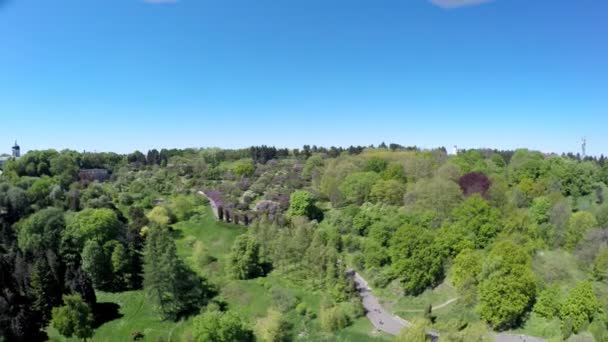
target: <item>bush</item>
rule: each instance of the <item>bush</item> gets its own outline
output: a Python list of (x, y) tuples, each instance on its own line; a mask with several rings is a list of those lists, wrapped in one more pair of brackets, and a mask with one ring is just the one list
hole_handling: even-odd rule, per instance
[(307, 304), (303, 303), (299, 303), (296, 307), (295, 310), (298, 315), (304, 316), (306, 315), (308, 311), (308, 307)]
[(341, 307), (337, 306), (326, 308), (322, 309), (320, 313), (321, 326), (324, 331), (330, 332), (334, 332), (343, 329), (349, 325), (350, 321), (348, 316)]

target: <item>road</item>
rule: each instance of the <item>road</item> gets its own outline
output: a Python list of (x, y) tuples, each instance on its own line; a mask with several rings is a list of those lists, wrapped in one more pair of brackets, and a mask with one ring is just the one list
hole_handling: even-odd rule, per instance
[(358, 273), (354, 272), (353, 277), (358, 292), (361, 297), (363, 305), (366, 311), (366, 315), (376, 329), (380, 330), (392, 335), (397, 335), (401, 329), (409, 325), (409, 322), (399, 319), (385, 311), (380, 304), (378, 300), (372, 293), (368, 284)]
[[(392, 335), (398, 335), (401, 329), (411, 326), (409, 322), (384, 310), (378, 300), (373, 294), (366, 280), (354, 271), (349, 271), (355, 282), (357, 290), (362, 300), (362, 304), (366, 311), (366, 315), (376, 329)], [(501, 333), (497, 333), (494, 339), (495, 342), (545, 342), (544, 339), (523, 335)], [(432, 342), (438, 342), (440, 334), (430, 331), (427, 334)], [(446, 305), (456, 300), (456, 298), (444, 303)]]

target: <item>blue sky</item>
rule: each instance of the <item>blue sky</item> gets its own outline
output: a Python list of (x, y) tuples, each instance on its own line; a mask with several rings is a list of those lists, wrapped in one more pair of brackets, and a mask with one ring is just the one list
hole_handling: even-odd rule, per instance
[(141, 0), (0, 0), (0, 147), (0, 152), (9, 150), (14, 138), (26, 149), (47, 148), (127, 152), (136, 149), (209, 146), (238, 147), (260, 144), (295, 147), (305, 144), (332, 145), (377, 144), (382, 141), (427, 147), (444, 146), (514, 148), (523, 146), (547, 151), (577, 151), (582, 135), (588, 138), (588, 152), (608, 154), (608, 139), (604, 139), (608, 118), (608, 0), (501, 0), (457, 6), (458, 0), (255, 0), (187, 0), (148, 2)]

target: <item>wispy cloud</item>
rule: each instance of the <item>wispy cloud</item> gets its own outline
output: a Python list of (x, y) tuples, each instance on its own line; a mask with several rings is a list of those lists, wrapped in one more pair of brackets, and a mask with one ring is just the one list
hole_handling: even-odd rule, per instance
[(429, 0), (429, 1), (437, 6), (438, 6), (445, 9), (450, 9), (469, 6), (480, 5), (491, 1), (493, 0)]
[(169, 4), (176, 3), (180, 0), (142, 0), (145, 2), (151, 4)]

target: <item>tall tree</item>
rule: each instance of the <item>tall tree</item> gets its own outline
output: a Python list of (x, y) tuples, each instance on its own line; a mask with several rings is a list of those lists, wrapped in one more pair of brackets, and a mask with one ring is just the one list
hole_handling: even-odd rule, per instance
[(144, 289), (148, 297), (154, 304), (157, 310), (164, 319), (175, 319), (199, 309), (202, 304), (206, 301), (208, 294), (202, 280), (186, 267), (177, 255), (175, 244), (171, 238), (167, 229), (153, 224), (149, 230), (144, 251)]

